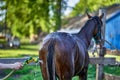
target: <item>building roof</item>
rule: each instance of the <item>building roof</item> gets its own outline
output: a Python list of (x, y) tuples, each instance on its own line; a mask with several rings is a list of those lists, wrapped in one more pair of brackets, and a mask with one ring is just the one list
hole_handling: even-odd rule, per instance
[(105, 21), (108, 22), (112, 20), (118, 16), (120, 15), (120, 10), (119, 10), (111, 14), (111, 16)]
[[(66, 20), (68, 23), (62, 26), (68, 29), (70, 29), (77, 28), (77, 29), (82, 27), (88, 19), (86, 15), (81, 15), (83, 16), (78, 16), (67, 19)], [(111, 6), (105, 8), (106, 10), (106, 19), (108, 20), (112, 19), (110, 18), (111, 16), (116, 17), (112, 15), (115, 13), (117, 13), (115, 12), (119, 10), (120, 12), (120, 4), (115, 4)], [(95, 15), (98, 11), (94, 13), (91, 14), (94, 15)]]

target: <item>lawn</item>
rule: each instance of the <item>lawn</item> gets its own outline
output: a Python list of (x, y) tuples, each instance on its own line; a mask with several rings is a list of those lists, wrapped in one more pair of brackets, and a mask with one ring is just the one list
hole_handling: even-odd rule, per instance
[[(38, 52), (40, 45), (38, 44), (31, 44), (27, 41), (29, 40), (23, 40), (22, 39), (20, 48), (16, 49), (0, 49), (0, 56), (1, 58), (5, 57), (5, 58), (9, 57), (13, 58), (11, 57), (21, 57), (30, 56), (34, 56), (34, 57), (38, 56)], [(11, 76), (6, 80), (42, 80), (42, 77), (39, 65), (36, 66), (27, 66), (23, 67), (23, 69), (17, 71)], [(105, 66), (104, 68), (104, 72), (109, 73), (116, 75), (119, 75), (120, 77), (120, 68), (118, 67), (113, 67)], [(88, 76), (88, 80), (95, 80), (96, 71), (94, 70), (96, 70), (96, 66), (94, 65), (89, 65)], [(119, 59), (120, 61), (120, 57), (118, 56), (108, 55), (105, 57), (116, 57), (118, 61)], [(7, 74), (12, 70), (5, 70), (5, 73)], [(71, 80), (78, 80), (78, 77), (75, 77)]]
[[(40, 69), (40, 67), (38, 66), (25, 66), (24, 68), (13, 73), (12, 76), (11, 76), (6, 80), (17, 80), (15, 79), (20, 80), (42, 80), (42, 75)], [(88, 80), (95, 80), (95, 66), (90, 65), (89, 67), (88, 76)], [(12, 70), (5, 70), (6, 74), (7, 74)], [(71, 80), (78, 80), (78, 77), (73, 77), (73, 79)]]
[(30, 44), (28, 39), (22, 39), (21, 42), (21, 44), (20, 48), (15, 49), (15, 48), (4, 49), (0, 49), (0, 57), (4, 58), (3, 57), (5, 58), (10, 57), (18, 57), (31, 56), (38, 56), (38, 52), (40, 45), (38, 44)]
[[(13, 72), (15, 73), (6, 80), (43, 80), (42, 77), (41, 70), (40, 72), (40, 68), (37, 64), (37, 66), (26, 66), (22, 69), (15, 72)], [(105, 66), (104, 68), (104, 72), (116, 75), (120, 76), (120, 67), (113, 67)], [(89, 65), (88, 74), (88, 80), (95, 80), (96, 72), (96, 66), (94, 65)], [(78, 77), (75, 77), (71, 80), (78, 80)], [(6, 72), (5, 70), (6, 74), (10, 72), (10, 70), (6, 70)]]

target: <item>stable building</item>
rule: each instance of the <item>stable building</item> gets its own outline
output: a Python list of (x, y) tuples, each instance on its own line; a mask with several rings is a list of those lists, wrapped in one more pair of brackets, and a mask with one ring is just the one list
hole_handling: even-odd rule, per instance
[[(114, 50), (115, 48), (120, 50), (120, 10), (116, 11), (116, 12), (112, 13), (112, 15), (106, 20), (106, 28), (105, 28), (105, 40), (107, 40), (110, 44), (108, 44), (106, 41), (105, 46), (106, 48)], [(110, 44), (112, 44), (110, 45)], [(111, 45), (112, 45), (112, 46)]]

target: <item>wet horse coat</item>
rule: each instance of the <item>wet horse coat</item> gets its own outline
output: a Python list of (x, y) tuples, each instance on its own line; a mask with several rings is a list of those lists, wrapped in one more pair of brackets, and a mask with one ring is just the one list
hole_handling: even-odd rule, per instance
[(99, 18), (98, 16), (92, 17), (88, 14), (89, 19), (84, 26), (78, 33), (72, 34), (67, 33), (63, 32), (57, 32), (51, 33), (44, 38), (42, 46), (39, 52), (39, 57), (43, 62), (44, 63), (40, 63), (42, 73), (43, 77), (44, 80), (54, 80), (56, 79), (55, 75), (56, 76), (61, 80), (72, 80), (72, 77), (76, 75), (78, 75), (79, 76), (81, 80), (87, 80), (87, 71), (89, 62), (88, 49), (89, 46), (92, 38), (94, 36), (96, 37), (98, 30), (99, 32), (98, 27), (100, 27), (102, 26), (102, 22), (101, 19), (103, 15), (102, 14)]

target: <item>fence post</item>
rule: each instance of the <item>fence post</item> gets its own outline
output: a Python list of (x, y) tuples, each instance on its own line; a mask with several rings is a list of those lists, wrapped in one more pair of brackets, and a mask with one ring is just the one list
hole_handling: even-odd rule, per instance
[[(104, 76), (103, 69), (104, 65), (102, 64), (97, 64), (96, 67), (96, 80), (103, 80)], [(103, 12), (104, 14), (104, 16), (102, 20), (103, 22), (103, 26), (101, 28), (101, 35), (102, 39), (105, 39), (105, 29), (106, 17), (106, 13), (105, 9), (100, 9), (99, 12), (100, 16)], [(98, 46), (99, 48), (99, 52), (98, 50), (99, 56), (100, 58), (104, 58), (105, 53), (106, 51), (104, 47), (103, 48), (104, 44), (104, 42), (105, 41), (101, 40)]]

